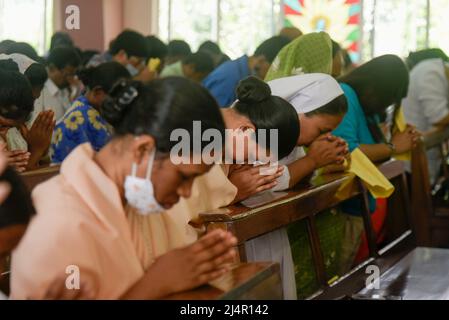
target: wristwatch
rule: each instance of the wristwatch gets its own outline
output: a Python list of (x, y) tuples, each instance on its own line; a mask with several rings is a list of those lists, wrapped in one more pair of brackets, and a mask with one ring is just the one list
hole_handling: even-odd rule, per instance
[(392, 155), (396, 153), (396, 148), (393, 143), (389, 142), (385, 144), (390, 148), (391, 152)]

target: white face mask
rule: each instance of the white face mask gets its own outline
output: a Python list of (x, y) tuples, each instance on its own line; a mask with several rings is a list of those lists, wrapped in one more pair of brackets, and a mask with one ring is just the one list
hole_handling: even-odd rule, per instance
[(149, 158), (147, 170), (145, 178), (136, 177), (137, 168), (137, 164), (133, 162), (131, 175), (126, 177), (124, 186), (125, 190), (125, 197), (128, 202), (128, 204), (137, 210), (139, 214), (144, 215), (155, 214), (163, 212), (165, 210), (157, 201), (155, 197), (153, 185), (151, 179), (151, 174), (155, 155), (155, 151), (153, 151)]

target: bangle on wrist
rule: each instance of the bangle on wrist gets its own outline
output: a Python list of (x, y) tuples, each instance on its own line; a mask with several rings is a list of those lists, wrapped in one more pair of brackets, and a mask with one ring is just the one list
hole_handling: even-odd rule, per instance
[(394, 155), (396, 152), (396, 148), (393, 143), (389, 142), (385, 144), (390, 148), (391, 154), (392, 155)]

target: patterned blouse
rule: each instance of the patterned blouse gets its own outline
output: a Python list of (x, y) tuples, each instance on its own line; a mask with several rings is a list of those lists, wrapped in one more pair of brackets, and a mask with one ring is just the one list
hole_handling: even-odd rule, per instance
[(54, 130), (50, 153), (51, 158), (53, 163), (60, 163), (78, 146), (83, 143), (90, 142), (94, 150), (98, 151), (108, 142), (111, 136), (111, 131), (107, 122), (103, 119), (98, 111), (93, 107), (89, 103), (85, 96), (80, 96), (75, 100), (70, 108), (65, 114), (57, 123)]

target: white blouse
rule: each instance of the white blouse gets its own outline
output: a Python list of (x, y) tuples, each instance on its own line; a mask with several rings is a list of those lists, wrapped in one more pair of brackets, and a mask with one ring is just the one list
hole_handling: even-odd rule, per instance
[(291, 154), (284, 158), (280, 160), (279, 161), (279, 165), (283, 165), (284, 167), (283, 175), (277, 179), (278, 184), (275, 187), (270, 190), (272, 191), (282, 191), (288, 189), (289, 189), (290, 175), (287, 165), (288, 165), (294, 162), (299, 159), (303, 158), (306, 154), (303, 148), (304, 147), (295, 147)]

